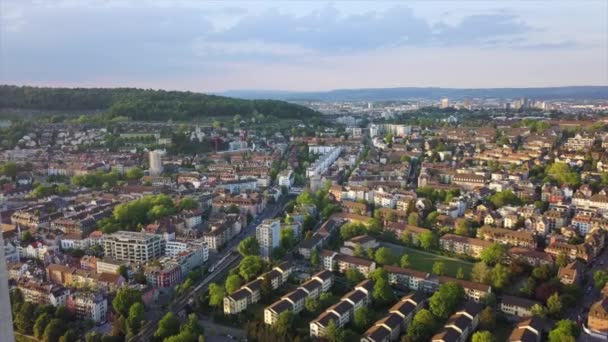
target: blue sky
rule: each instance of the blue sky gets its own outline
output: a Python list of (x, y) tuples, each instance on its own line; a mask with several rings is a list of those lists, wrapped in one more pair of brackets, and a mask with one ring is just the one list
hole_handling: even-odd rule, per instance
[(390, 2), (240, 1), (64, 0), (1, 0), (0, 5), (0, 83), (60, 86), (125, 86), (202, 91), (219, 91), (233, 89), (318, 90), (345, 88), (415, 86), (469, 87), (509, 87), (583, 85), (608, 85), (608, 1), (400, 1)]

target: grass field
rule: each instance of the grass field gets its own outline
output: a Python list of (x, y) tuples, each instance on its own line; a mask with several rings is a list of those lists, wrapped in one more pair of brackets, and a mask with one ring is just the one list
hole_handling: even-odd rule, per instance
[(473, 264), (473, 263), (458, 259), (443, 256), (410, 248), (390, 243), (381, 243), (381, 245), (392, 249), (399, 258), (399, 260), (404, 253), (409, 255), (410, 268), (431, 273), (432, 271), (433, 264), (438, 261), (444, 262), (447, 276), (455, 277), (460, 266), (462, 268), (465, 275), (465, 279), (469, 279)]

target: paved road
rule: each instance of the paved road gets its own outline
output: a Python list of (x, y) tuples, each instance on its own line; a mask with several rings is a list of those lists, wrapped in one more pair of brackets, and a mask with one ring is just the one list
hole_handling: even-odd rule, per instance
[[(236, 265), (241, 260), (241, 256), (233, 250), (241, 240), (255, 234), (255, 227), (265, 219), (276, 217), (280, 212), (284, 211), (285, 206), (288, 196), (283, 196), (277, 202), (267, 206), (257, 218), (247, 226), (233, 239), (225, 246), (224, 250), (216, 255), (216, 261), (231, 254), (223, 263), (217, 266), (215, 270), (202, 280), (199, 284), (186, 294), (174, 300), (167, 311), (171, 311), (177, 314), (184, 309), (189, 300), (208, 290), (208, 285), (217, 278), (221, 278), (225, 275), (225, 271)], [(128, 341), (148, 341), (152, 336), (156, 329), (158, 322), (164, 313), (158, 312), (148, 322), (139, 333)]]

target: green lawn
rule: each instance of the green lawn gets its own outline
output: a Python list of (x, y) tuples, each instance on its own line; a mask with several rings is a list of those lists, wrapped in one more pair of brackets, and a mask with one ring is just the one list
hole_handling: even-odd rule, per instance
[(391, 248), (400, 259), (403, 254), (408, 254), (409, 256), (410, 268), (431, 273), (432, 271), (433, 264), (438, 261), (444, 262), (446, 271), (446, 275), (454, 277), (461, 266), (465, 274), (465, 279), (469, 279), (473, 264), (473, 263), (458, 259), (443, 256), (410, 248), (398, 245), (386, 243), (381, 243), (382, 246)]

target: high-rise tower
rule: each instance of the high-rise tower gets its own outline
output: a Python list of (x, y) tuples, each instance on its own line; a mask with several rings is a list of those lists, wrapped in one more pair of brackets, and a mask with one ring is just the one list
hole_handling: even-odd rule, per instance
[(15, 337), (13, 329), (13, 324), (11, 306), (8, 283), (8, 275), (5, 255), (4, 240), (0, 231), (0, 341), (15, 342)]

